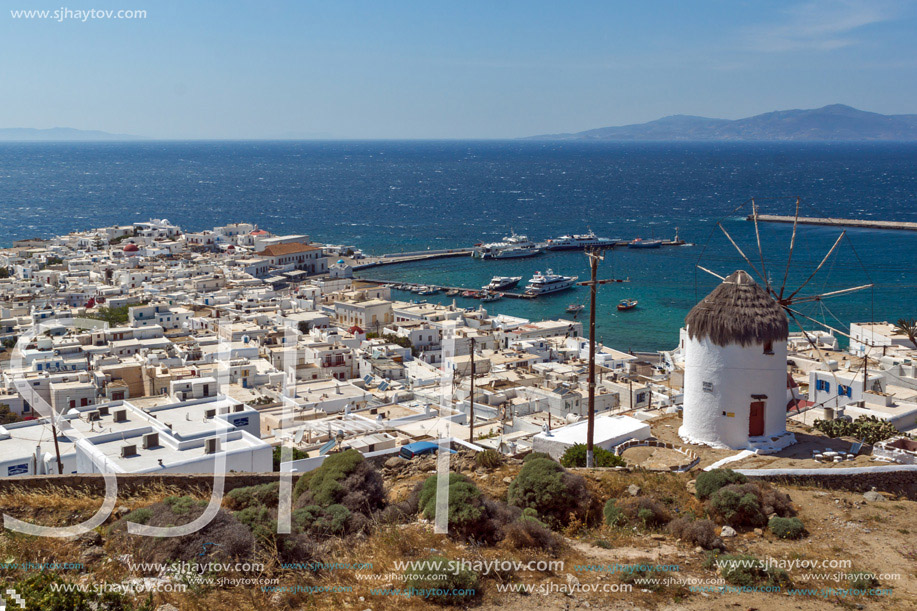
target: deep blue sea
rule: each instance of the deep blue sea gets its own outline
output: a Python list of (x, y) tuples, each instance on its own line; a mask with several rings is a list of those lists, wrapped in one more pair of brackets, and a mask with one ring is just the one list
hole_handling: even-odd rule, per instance
[[(188, 229), (204, 229), (235, 221), (250, 220), (275, 233), (307, 233), (316, 241), (353, 244), (370, 253), (443, 248), (496, 240), (513, 230), (540, 239), (590, 229), (604, 237), (672, 237), (676, 231), (695, 246), (608, 252), (599, 277), (628, 277), (631, 282), (604, 286), (599, 292), (598, 334), (609, 344), (622, 349), (649, 350), (673, 348), (685, 313), (719, 281), (695, 268), (698, 263), (720, 274), (749, 267), (716, 226), (719, 220), (760, 271), (754, 224), (744, 220), (751, 208), (738, 206), (755, 196), (763, 213), (792, 214), (794, 197), (802, 197), (802, 215), (917, 221), (917, 144), (641, 144), (509, 141), (391, 142), (148, 142), (126, 143), (0, 143), (0, 245), (22, 238), (163, 217)], [(917, 316), (917, 232), (848, 229), (844, 239), (800, 296), (871, 283), (874, 289), (799, 306), (800, 310), (823, 323), (845, 329), (849, 321), (893, 319)], [(574, 252), (505, 261), (446, 259), (372, 270), (372, 277), (477, 287), (496, 275), (524, 275), (546, 270), (586, 277), (585, 255)], [(829, 250), (842, 230), (831, 227), (800, 226), (787, 286), (795, 291)], [(566, 317), (565, 305), (587, 301), (587, 289), (580, 288), (532, 301), (502, 300), (487, 309), (531, 318)], [(791, 232), (790, 225), (760, 224), (765, 268), (772, 282), (782, 284)], [(613, 306), (625, 296), (639, 299), (638, 309), (619, 314)], [(478, 303), (459, 299), (462, 306)]]

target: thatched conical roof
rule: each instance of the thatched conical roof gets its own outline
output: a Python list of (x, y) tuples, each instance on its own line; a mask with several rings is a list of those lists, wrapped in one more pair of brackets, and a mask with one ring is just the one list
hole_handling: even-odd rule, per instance
[(744, 346), (771, 342), (786, 341), (788, 337), (788, 320), (783, 309), (747, 272), (739, 270), (729, 276), (690, 311), (685, 320), (689, 338), (708, 338), (715, 344), (721, 346), (736, 344)]

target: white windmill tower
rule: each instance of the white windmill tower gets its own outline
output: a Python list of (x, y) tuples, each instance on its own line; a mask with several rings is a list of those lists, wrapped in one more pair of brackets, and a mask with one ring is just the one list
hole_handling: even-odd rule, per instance
[[(746, 255), (720, 221), (717, 225), (748, 267), (761, 280), (759, 285), (747, 271), (737, 271), (726, 278), (698, 264), (697, 268), (722, 280), (721, 284), (695, 306), (686, 318), (684, 422), (678, 433), (685, 441), (722, 447), (772, 452), (795, 443), (795, 437), (786, 431), (788, 378), (787, 371), (787, 339), (791, 320), (829, 371), (829, 366), (820, 349), (803, 327), (801, 319), (848, 337), (845, 333), (801, 312), (798, 307), (805, 304), (818, 304), (826, 310), (825, 300), (872, 288), (872, 283), (819, 293), (801, 294), (830, 259), (847, 235), (843, 230), (828, 252), (795, 290), (787, 288), (799, 223), (800, 199), (796, 198), (792, 232), (786, 261), (779, 285), (771, 281), (758, 224), (758, 210), (754, 199), (750, 200), (751, 210), (748, 220), (754, 221), (754, 230), (760, 268)], [(750, 202), (746, 202), (734, 209), (733, 214)]]
[(683, 425), (678, 432), (685, 441), (724, 448), (774, 451), (795, 443), (795, 437), (786, 431), (786, 403), (788, 319), (783, 309), (747, 272), (741, 270), (733, 273), (692, 309), (686, 318), (686, 328)]

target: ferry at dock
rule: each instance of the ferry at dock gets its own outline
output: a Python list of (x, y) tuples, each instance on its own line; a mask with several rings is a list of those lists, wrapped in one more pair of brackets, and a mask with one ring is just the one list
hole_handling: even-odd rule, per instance
[(621, 240), (598, 237), (591, 230), (585, 234), (565, 235), (558, 238), (548, 239), (545, 243), (545, 248), (550, 251), (573, 250), (583, 250), (587, 248), (613, 248)]
[(531, 296), (537, 296), (556, 292), (568, 289), (572, 287), (578, 278), (577, 276), (566, 276), (554, 274), (553, 270), (548, 269), (546, 273), (536, 272), (529, 282), (526, 287), (525, 294)]
[(541, 247), (532, 241), (526, 235), (518, 235), (512, 232), (510, 236), (504, 237), (502, 241), (498, 242), (476, 245), (471, 255), (476, 258), (489, 259), (501, 259), (531, 257), (540, 254), (542, 251)]

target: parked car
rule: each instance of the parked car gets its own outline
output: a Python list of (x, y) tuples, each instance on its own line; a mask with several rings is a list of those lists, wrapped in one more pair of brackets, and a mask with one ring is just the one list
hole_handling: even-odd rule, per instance
[[(415, 457), (424, 455), (434, 453), (439, 449), (439, 444), (434, 442), (425, 442), (416, 442), (402, 446), (399, 454), (401, 457), (409, 460)], [(450, 448), (449, 452), (454, 454), (456, 451)]]

